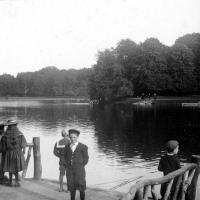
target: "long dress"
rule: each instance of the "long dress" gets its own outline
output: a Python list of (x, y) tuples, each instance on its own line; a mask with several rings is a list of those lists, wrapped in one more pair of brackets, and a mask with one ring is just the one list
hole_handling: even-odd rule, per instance
[(20, 132), (16, 126), (9, 126), (5, 134), (6, 135), (2, 137), (2, 142), (3, 150), (5, 153), (5, 155), (3, 163), (3, 172), (16, 173), (24, 170), (25, 166), (25, 161), (24, 154), (22, 150), (23, 149), (25, 148), (27, 143), (25, 138), (23, 134)]

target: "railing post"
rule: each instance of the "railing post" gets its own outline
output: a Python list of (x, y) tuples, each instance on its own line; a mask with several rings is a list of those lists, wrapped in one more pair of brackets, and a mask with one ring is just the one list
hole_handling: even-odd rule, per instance
[(33, 140), (33, 149), (34, 165), (34, 179), (39, 180), (41, 180), (42, 174), (41, 156), (40, 149), (40, 138), (38, 137), (34, 137)]
[(196, 155), (193, 155), (191, 158), (191, 162), (197, 164), (198, 166), (195, 171), (194, 176), (191, 183), (190, 187), (188, 189), (188, 193), (186, 195), (186, 200), (195, 200), (196, 196), (196, 191), (198, 178), (200, 171), (200, 156)]

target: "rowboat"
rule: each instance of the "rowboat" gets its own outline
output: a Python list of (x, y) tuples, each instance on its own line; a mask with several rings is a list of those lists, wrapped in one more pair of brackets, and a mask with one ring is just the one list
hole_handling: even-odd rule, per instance
[(145, 101), (141, 101), (133, 103), (133, 105), (147, 106), (154, 104), (153, 103), (153, 101), (151, 100), (143, 100)]
[(195, 102), (197, 103), (182, 103), (182, 107), (200, 107), (200, 102)]

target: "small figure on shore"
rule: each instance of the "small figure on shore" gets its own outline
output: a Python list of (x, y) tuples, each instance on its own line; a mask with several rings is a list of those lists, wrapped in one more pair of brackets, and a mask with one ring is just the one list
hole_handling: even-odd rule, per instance
[(65, 154), (67, 165), (67, 182), (71, 197), (71, 200), (75, 200), (76, 194), (76, 190), (80, 190), (80, 198), (81, 200), (85, 200), (86, 179), (85, 166), (88, 162), (89, 157), (88, 154), (88, 147), (84, 144), (83, 144), (78, 141), (80, 132), (78, 130), (74, 129), (70, 129), (69, 131), (69, 135), (71, 142), (71, 144), (66, 146), (65, 150)]
[[(180, 162), (177, 156), (177, 154), (179, 150), (179, 145), (178, 141), (174, 140), (171, 140), (167, 142), (166, 147), (166, 155), (163, 156), (160, 160), (158, 168), (159, 171), (162, 171), (164, 176), (172, 172), (181, 168)], [(162, 198), (163, 198), (166, 191), (167, 185), (169, 183), (165, 183), (161, 185), (161, 192)], [(172, 197), (175, 190), (175, 188), (177, 181), (177, 179), (174, 179), (174, 180), (171, 191), (171, 195)]]
[(151, 94), (149, 92), (148, 97), (149, 101), (151, 98)]
[(3, 150), (5, 153), (5, 157), (3, 163), (3, 172), (9, 172), (9, 180), (8, 185), (13, 187), (12, 179), (14, 173), (15, 179), (15, 184), (14, 186), (19, 187), (20, 185), (19, 181), (18, 172), (23, 171), (25, 167), (25, 159), (24, 157), (26, 145), (27, 143), (25, 138), (22, 132), (20, 132), (17, 126), (17, 122), (8, 120), (8, 122), (6, 124), (8, 127), (6, 131), (4, 136), (2, 138), (2, 146)]
[(54, 152), (53, 150), (54, 155), (58, 157), (59, 159), (59, 172), (60, 170), (59, 179), (60, 188), (59, 191), (62, 192), (63, 190), (63, 177), (65, 176), (67, 168), (64, 154), (65, 146), (70, 144), (70, 141), (68, 135), (65, 130), (62, 130), (61, 135), (63, 138), (57, 142), (56, 143), (54, 147)]
[(157, 99), (157, 94), (155, 92), (153, 96), (154, 101), (158, 100)]
[(144, 100), (145, 100), (145, 95), (144, 91), (141, 95), (141, 99)]

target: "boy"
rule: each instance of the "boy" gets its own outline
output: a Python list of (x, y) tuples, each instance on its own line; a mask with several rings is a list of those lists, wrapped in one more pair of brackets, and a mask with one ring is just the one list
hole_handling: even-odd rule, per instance
[(54, 153), (55, 156), (59, 157), (59, 171), (60, 169), (59, 180), (60, 187), (59, 191), (62, 192), (63, 192), (63, 178), (66, 172), (66, 163), (64, 155), (64, 150), (66, 145), (70, 144), (70, 141), (66, 132), (64, 131), (66, 130), (62, 130), (61, 134), (63, 138), (63, 139), (60, 140), (55, 144), (53, 153)]
[[(181, 168), (180, 162), (177, 156), (178, 150), (179, 152), (179, 145), (178, 141), (174, 140), (171, 140), (167, 142), (166, 147), (167, 153), (161, 158), (159, 163), (158, 170), (163, 172), (164, 176), (172, 172)], [(163, 198), (166, 191), (167, 183), (165, 183), (161, 185), (161, 194)], [(173, 193), (175, 189), (175, 185), (177, 181), (177, 179), (174, 179), (174, 183), (173, 183), (171, 191), (171, 195), (173, 196)]]
[(88, 147), (78, 141), (80, 132), (78, 130), (74, 129), (70, 129), (69, 131), (69, 135), (71, 142), (71, 144), (66, 146), (65, 151), (65, 155), (67, 163), (67, 177), (68, 189), (70, 190), (71, 200), (75, 200), (76, 193), (76, 189), (80, 191), (80, 198), (81, 200), (85, 200), (85, 196), (86, 182), (85, 177), (86, 175), (85, 170), (85, 166), (88, 162), (89, 157), (88, 154)]

